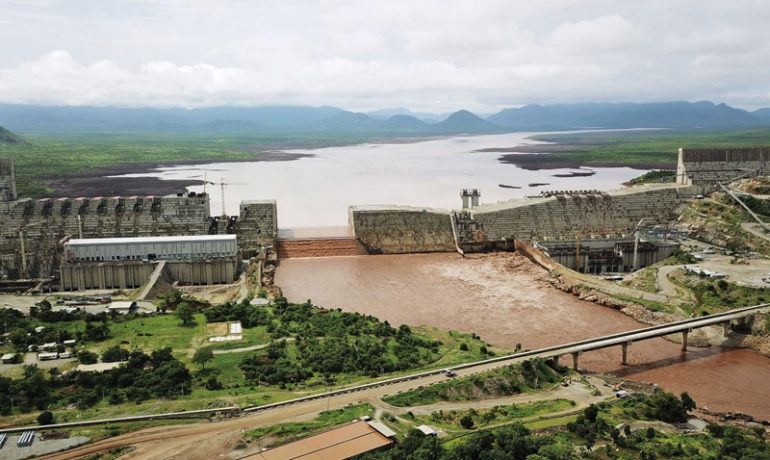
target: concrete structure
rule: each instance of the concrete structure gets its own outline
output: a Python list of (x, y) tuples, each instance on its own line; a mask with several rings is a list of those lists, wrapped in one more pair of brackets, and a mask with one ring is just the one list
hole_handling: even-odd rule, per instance
[(358, 421), (327, 431), (323, 433), (267, 450), (244, 458), (259, 460), (285, 460), (290, 459), (317, 460), (341, 460), (353, 457), (392, 444), (392, 440), (384, 436), (364, 421)]
[(114, 238), (160, 236), (236, 234), (244, 257), (252, 257), (274, 248), (277, 230), (276, 202), (271, 200), (242, 202), (240, 206), (241, 216), (210, 217), (209, 195), (192, 193), (163, 196), (99, 197), (17, 199), (13, 163), (9, 160), (0, 160), (0, 278), (12, 279), (55, 276), (62, 260), (62, 242), (67, 238)]
[(405, 206), (351, 206), (349, 210), (349, 222), (357, 240), (361, 243), (369, 254), (394, 253), (432, 252), (454, 251), (456, 247), (450, 215), (449, 211), (426, 208), (417, 208)]
[(101, 262), (79, 262), (62, 264), (60, 271), (61, 276), (60, 285), (61, 290), (67, 291), (93, 289), (137, 289), (149, 281), (156, 270), (160, 268), (159, 276), (165, 277), (169, 283), (177, 282), (183, 285), (208, 285), (232, 283), (236, 278), (239, 258), (227, 258), (149, 262), (135, 261)]
[(743, 176), (759, 175), (768, 170), (770, 163), (770, 147), (729, 148), (680, 148), (678, 153), (677, 172), (677, 184), (693, 186), (693, 193), (702, 194), (713, 192), (718, 182), (725, 183)]
[(13, 201), (17, 199), (16, 185), (13, 160), (9, 159), (0, 159), (0, 201)]
[(544, 241), (548, 240), (583, 238), (606, 235), (630, 235), (642, 217), (646, 226), (668, 225), (678, 217), (689, 195), (687, 186), (667, 185), (650, 185), (628, 188), (610, 193), (586, 191), (570, 192), (551, 192), (545, 196), (512, 200), (495, 204), (474, 206), (459, 212), (400, 206), (354, 206), (349, 209), (349, 219), (356, 238), (371, 253), (432, 252), (462, 250), (512, 249), (515, 239)]
[(202, 235), (200, 236), (180, 236), (116, 238), (74, 239), (64, 243), (64, 258), (66, 263), (83, 262), (138, 260), (142, 261), (163, 260), (185, 260), (230, 257), (235, 257), (239, 254), (235, 235)]
[[(556, 262), (566, 267), (580, 272), (596, 274), (611, 272), (628, 272), (634, 270), (634, 238), (628, 238), (614, 239), (610, 238), (599, 238), (595, 239), (535, 242), (535, 246)], [(678, 243), (667, 241), (639, 242), (637, 249), (637, 269), (651, 265), (670, 256), (675, 249), (679, 247)]]

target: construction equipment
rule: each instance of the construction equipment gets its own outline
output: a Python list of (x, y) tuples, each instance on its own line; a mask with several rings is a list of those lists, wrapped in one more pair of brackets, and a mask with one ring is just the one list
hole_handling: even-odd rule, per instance
[(202, 181), (204, 189), (203, 191), (205, 195), (205, 190), (206, 184), (216, 185), (220, 185), (221, 189), (222, 219), (226, 218), (225, 203), (225, 195), (224, 191), (225, 189), (225, 185), (249, 185), (245, 183), (234, 183), (236, 182), (229, 183), (225, 183), (223, 178), (220, 178), (220, 182), (213, 182), (207, 181), (204, 172), (204, 180)]

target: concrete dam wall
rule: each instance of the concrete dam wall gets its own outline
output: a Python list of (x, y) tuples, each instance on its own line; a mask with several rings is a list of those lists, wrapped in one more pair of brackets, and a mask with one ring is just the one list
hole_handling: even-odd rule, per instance
[(0, 276), (15, 278), (53, 276), (60, 267), (62, 255), (61, 241), (67, 237), (97, 238), (187, 235), (236, 234), (244, 258), (254, 256), (262, 249), (274, 246), (277, 232), (276, 203), (272, 200), (243, 202), (240, 207), (241, 217), (210, 218), (209, 196), (200, 194), (190, 194), (181, 196), (145, 197), (76, 198), (0, 201)]
[(474, 220), (481, 223), (486, 240), (496, 240), (512, 236), (516, 238), (530, 241), (534, 239), (567, 239), (579, 236), (610, 234), (626, 234), (631, 232), (643, 217), (645, 226), (667, 224), (678, 217), (687, 194), (686, 188), (673, 186), (644, 186), (630, 188), (610, 193), (557, 193), (552, 196), (541, 198), (529, 198), (482, 206), (470, 210)]
[(417, 208), (405, 206), (354, 206), (349, 208), (349, 222), (356, 238), (364, 247), (369, 254), (386, 254), (428, 252), (443, 252), (456, 250), (450, 212), (428, 208)]
[(204, 235), (209, 233), (210, 222), (208, 196), (186, 196), (38, 199), (25, 199), (0, 203), (0, 274), (5, 274), (12, 278), (28, 276), (50, 276), (59, 267), (62, 255), (60, 241), (67, 236), (89, 238), (183, 235)]
[(392, 206), (358, 206), (350, 208), (350, 220), (355, 236), (370, 254), (381, 253), (434, 252), (456, 250), (456, 241), (462, 246), (466, 241), (485, 242), (506, 240), (565, 239), (594, 235), (632, 233), (639, 220), (644, 218), (644, 225), (668, 224), (677, 218), (689, 193), (689, 188), (673, 185), (635, 187), (610, 193), (567, 193), (555, 192), (552, 196), (511, 200), (505, 202), (469, 208), (460, 213), (432, 209)]
[(697, 189), (697, 193), (710, 193), (718, 182), (726, 183), (744, 174), (751, 174), (755, 172), (767, 171), (770, 166), (770, 147), (764, 147), (726, 148), (680, 148), (678, 153), (677, 174), (677, 183), (684, 185), (692, 185)]

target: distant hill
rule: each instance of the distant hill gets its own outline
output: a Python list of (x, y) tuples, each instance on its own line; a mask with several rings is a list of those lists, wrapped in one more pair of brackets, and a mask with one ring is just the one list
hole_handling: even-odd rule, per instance
[(479, 133), (502, 132), (509, 131), (504, 127), (483, 119), (472, 113), (466, 110), (461, 110), (452, 114), (445, 120), (432, 126), (433, 131), (439, 133)]
[(24, 145), (28, 143), (21, 137), (17, 135), (10, 131), (0, 126), (0, 145)]
[(174, 108), (168, 109), (0, 104), (0, 125), (20, 133), (191, 133), (221, 135), (227, 134), (312, 135), (318, 134), (394, 137), (492, 133), (518, 131), (537, 131), (596, 128), (614, 129), (623, 128), (667, 128), (684, 129), (701, 128), (720, 129), (762, 126), (770, 126), (770, 108), (749, 112), (726, 105), (703, 102), (626, 103), (603, 103), (536, 105), (506, 109), (484, 119), (464, 109), (446, 116), (412, 113), (406, 109), (386, 109), (368, 113), (358, 113), (329, 106), (216, 107), (191, 109)]
[(402, 115), (412, 117), (427, 123), (437, 123), (447, 118), (449, 114), (439, 114), (420, 112), (414, 112), (405, 108), (390, 108), (386, 109), (382, 109), (368, 112), (366, 114), (372, 118), (384, 120), (389, 119), (393, 117)]
[(763, 122), (760, 118), (744, 110), (731, 107), (724, 104), (717, 105), (707, 100), (695, 103), (683, 102), (646, 103), (641, 104), (629, 103), (598, 103), (551, 105), (547, 106), (531, 105), (515, 109), (505, 109), (487, 118), (491, 122), (514, 129), (558, 129), (611, 128), (696, 128), (700, 127), (713, 128), (724, 128), (754, 125)]

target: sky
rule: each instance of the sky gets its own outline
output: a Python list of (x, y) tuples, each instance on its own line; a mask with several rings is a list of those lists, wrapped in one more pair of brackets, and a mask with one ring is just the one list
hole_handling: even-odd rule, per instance
[(150, 107), (177, 107), (293, 105), (330, 105), (356, 111), (403, 107), (416, 111), (443, 113), (464, 109), (486, 114), (521, 105), (584, 102), (642, 102), (709, 100), (751, 110), (770, 105), (770, 4), (765, 0), (390, 0), (384, 1), (306, 0), (0, 0), (0, 103)]

